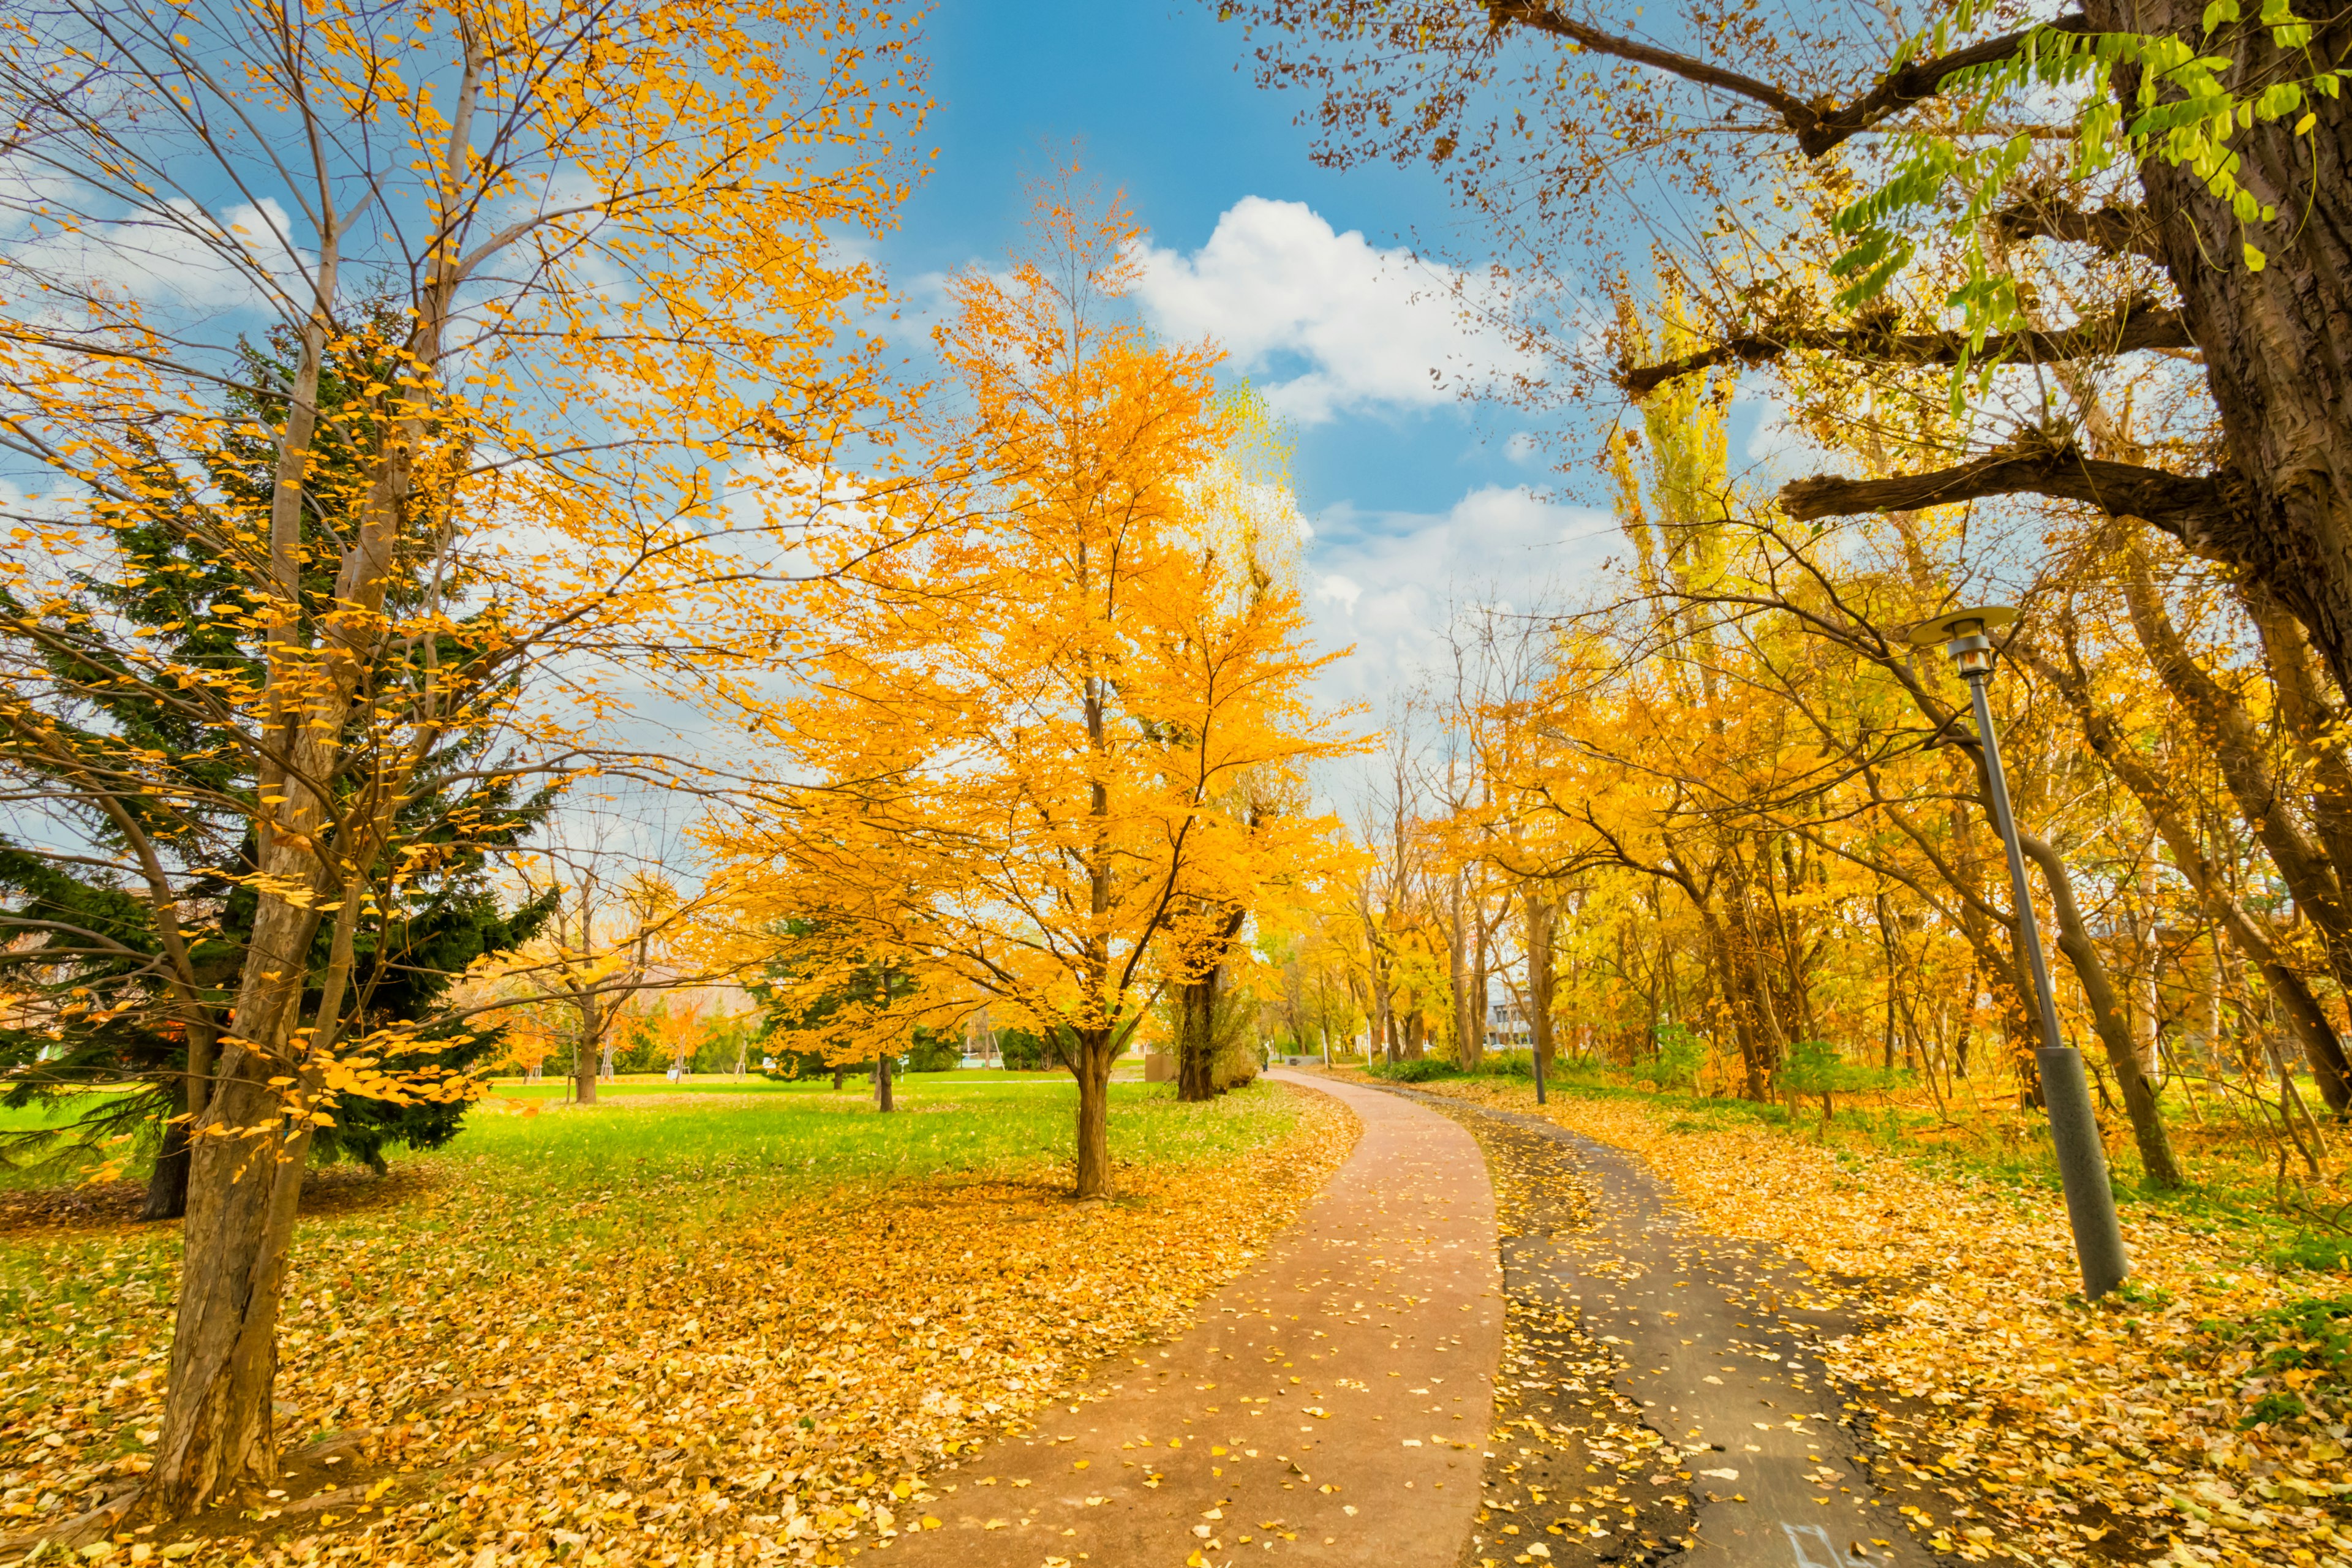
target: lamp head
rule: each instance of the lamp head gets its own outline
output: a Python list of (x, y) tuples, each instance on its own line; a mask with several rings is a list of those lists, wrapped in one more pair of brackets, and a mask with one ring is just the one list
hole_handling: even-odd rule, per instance
[(1978, 678), (1990, 674), (1994, 647), (1985, 634), (1992, 629), (2014, 625), (2019, 614), (2012, 606), (1987, 605), (1949, 611), (1913, 626), (1907, 637), (1917, 647), (1945, 647), (1964, 677)]

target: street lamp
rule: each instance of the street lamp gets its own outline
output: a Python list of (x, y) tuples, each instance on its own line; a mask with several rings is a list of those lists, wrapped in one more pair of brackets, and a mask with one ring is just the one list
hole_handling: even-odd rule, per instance
[(2018, 612), (2003, 605), (1954, 610), (1911, 628), (1910, 641), (1919, 647), (1945, 647), (1969, 689), (1987, 778), (1989, 801), (2006, 851), (2019, 935), (2033, 981), (2043, 1033), (2037, 1063), (2086, 1298), (2096, 1299), (2121, 1282), (2129, 1270), (2081, 1054), (2063, 1040), (2051, 977), (2039, 931), (1987, 693), (1995, 649), (1985, 632), (2015, 623)]

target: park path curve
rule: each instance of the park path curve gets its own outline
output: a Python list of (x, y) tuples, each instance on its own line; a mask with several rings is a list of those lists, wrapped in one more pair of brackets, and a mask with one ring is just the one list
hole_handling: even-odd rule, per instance
[(1271, 1078), (1339, 1100), (1360, 1119), (1363, 1132), (1351, 1156), (1252, 1270), (1203, 1302), (1196, 1326), (1169, 1343), (1142, 1350), (1087, 1380), (1103, 1396), (1047, 1408), (1028, 1437), (1006, 1439), (934, 1479), (935, 1500), (921, 1505), (942, 1527), (900, 1536), (886, 1553), (890, 1568), (1042, 1568), (1050, 1563), (1123, 1568), (1292, 1562), (1404, 1568), (1455, 1568), (1475, 1515), (1503, 1321), (1495, 1210), (1486, 1162), (1475, 1141), (1454, 1121), (1393, 1095), (1278, 1071)]

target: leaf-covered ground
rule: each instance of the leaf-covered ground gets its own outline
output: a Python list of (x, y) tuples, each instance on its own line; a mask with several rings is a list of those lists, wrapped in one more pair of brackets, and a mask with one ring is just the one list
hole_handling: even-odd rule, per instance
[[(1852, 1293), (1873, 1326), (1826, 1348), (1832, 1374), (1865, 1395), (1894, 1473), (1916, 1482), (1925, 1538), (1959, 1558), (2071, 1565), (2095, 1562), (2300, 1564), (2340, 1568), (2352, 1562), (2352, 1472), (2346, 1460), (2352, 1291), (2342, 1275), (2277, 1269), (2254, 1258), (2230, 1230), (2130, 1203), (2124, 1219), (2136, 1272), (2127, 1291), (2095, 1309), (2080, 1303), (2063, 1205), (2055, 1191), (1927, 1171), (1895, 1156), (1831, 1149), (1756, 1125), (1714, 1126), (1633, 1099), (1562, 1094), (1539, 1112), (1578, 1132), (1643, 1154), (1711, 1231), (1777, 1242)], [(1431, 1091), (1536, 1112), (1530, 1089), (1516, 1083), (1474, 1080), (1428, 1083)]]
[[(382, 1203), (304, 1223), (285, 1316), (278, 1397), (289, 1473), (264, 1510), (211, 1517), (193, 1537), (138, 1533), (103, 1543), (100, 1561), (678, 1563), (835, 1562), (925, 1521), (926, 1482), (961, 1451), (1013, 1429), (1085, 1367), (1167, 1327), (1241, 1268), (1348, 1152), (1355, 1123), (1325, 1097), (1263, 1086), (1194, 1107), (1142, 1086), (1120, 1086), (1112, 1127), (1122, 1197), (1082, 1207), (1067, 1200), (1070, 1089), (1050, 1079), (971, 1086), (909, 1084), (906, 1113), (877, 1118), (853, 1095), (649, 1097), (591, 1110), (488, 1109), (446, 1154), (404, 1163)], [(0, 1482), (18, 1544), (135, 1480), (159, 1406), (177, 1235), (112, 1227), (23, 1232), (0, 1242), (0, 1366), (7, 1372)]]

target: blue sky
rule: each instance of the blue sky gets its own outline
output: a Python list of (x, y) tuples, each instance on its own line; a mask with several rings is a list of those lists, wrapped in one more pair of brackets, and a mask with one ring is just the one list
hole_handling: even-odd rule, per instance
[(1299, 503), (1316, 529), (1305, 584), (1326, 645), (1356, 643), (1360, 655), (1327, 681), (1332, 696), (1382, 700), (1426, 653), (1450, 592), (1474, 595), (1501, 583), (1520, 596), (1546, 577), (1573, 584), (1608, 548), (1609, 520), (1581, 508), (1545, 504), (1551, 477), (1509, 442), (1522, 422), (1510, 408), (1468, 405), (1428, 388), (1431, 363), (1490, 361), (1496, 351), (1468, 337), (1431, 291), (1439, 279), (1412, 258), (1415, 240), (1442, 240), (1451, 216), (1434, 179), (1387, 167), (1333, 173), (1311, 163), (1307, 133), (1291, 122), (1302, 100), (1259, 89), (1247, 67), (1243, 32), (1194, 0), (944, 0), (927, 28), (937, 110), (929, 140), (941, 154), (884, 254), (900, 287), (1008, 249), (1026, 211), (1021, 181), (1072, 142), (1102, 184), (1121, 188), (1153, 237), (1154, 266), (1140, 303), (1156, 325), (1187, 337), (1207, 330), (1293, 418)]

